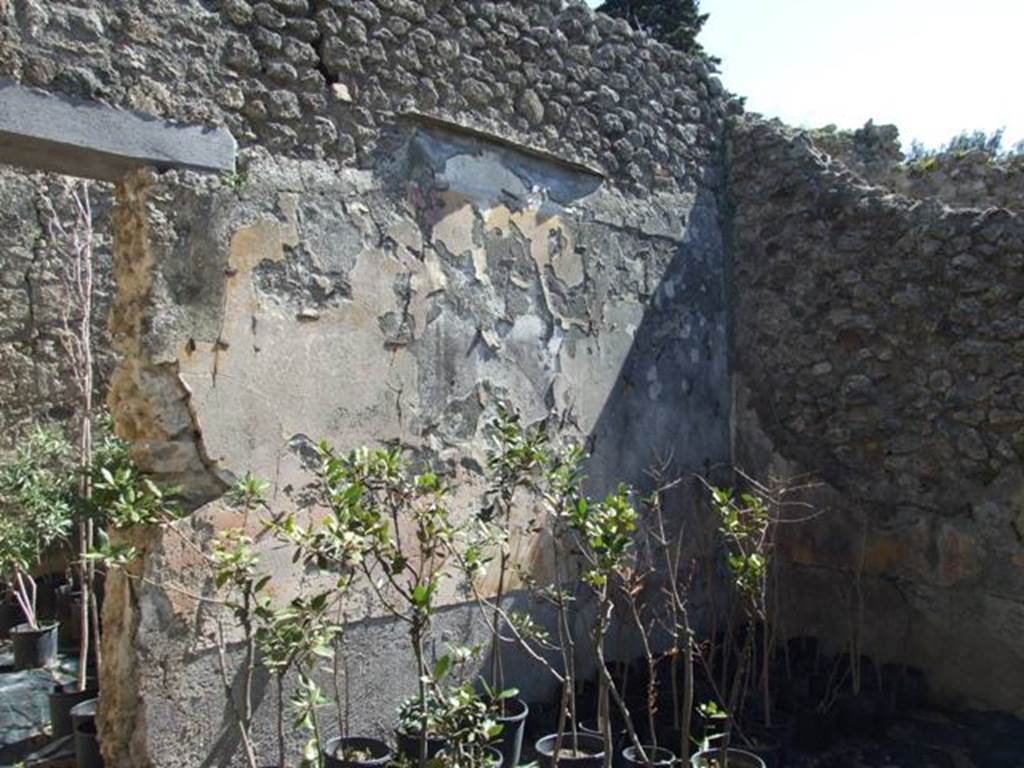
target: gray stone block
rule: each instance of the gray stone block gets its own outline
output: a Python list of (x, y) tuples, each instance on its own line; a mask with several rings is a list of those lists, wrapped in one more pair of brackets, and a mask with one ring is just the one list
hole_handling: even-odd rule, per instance
[(0, 81), (0, 162), (27, 168), (114, 182), (135, 167), (151, 166), (161, 170), (179, 168), (218, 172), (234, 170), (238, 144), (226, 129), (179, 124), (160, 118), (110, 107), (102, 104), (49, 93), (7, 81)]

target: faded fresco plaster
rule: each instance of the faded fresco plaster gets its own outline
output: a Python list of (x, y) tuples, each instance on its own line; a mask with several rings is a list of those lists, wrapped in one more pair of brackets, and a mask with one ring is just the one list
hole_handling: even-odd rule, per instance
[[(592, 453), (589, 482), (596, 493), (621, 480), (640, 484), (654, 459), (672, 457), (677, 470), (722, 462), (728, 457), (728, 396), (723, 251), (714, 196), (705, 191), (677, 192), (636, 206), (591, 171), (439, 129), (404, 123), (390, 136), (387, 154), (373, 170), (326, 171), (322, 165), (249, 154), (241, 187), (166, 179), (148, 201), (147, 297), (132, 304), (143, 316), (129, 329), (125, 368), (158, 371), (145, 392), (158, 413), (186, 408), (194, 453), (205, 458), (203, 472), (225, 484), (249, 471), (271, 482), (270, 514), (316, 511), (315, 441), (326, 439), (342, 450), (385, 443), (402, 445), (413, 459), (442, 471), (455, 489), (451, 505), (458, 516), (473, 514), (483, 489), (488, 440), (486, 427), (500, 399), (512, 403), (530, 423), (545, 419), (565, 437), (586, 442)], [(199, 765), (200, 757), (232, 749), (225, 725), (185, 716), (196, 701), (223, 697), (202, 680), (215, 673), (215, 613), (183, 592), (142, 587), (133, 616), (140, 706), (127, 716), (172, 724), (135, 739), (133, 761), (143, 753), (157, 765)], [(148, 546), (144, 570), (156, 579), (174, 579), (197, 595), (212, 590), (211, 574), (194, 555), (218, 530), (239, 526), (259, 534), (258, 514), (246, 518), (208, 495), (189, 519)], [(396, 643), (395, 651), (368, 661), (364, 671), (389, 669), (388, 682), (369, 691), (356, 727), (382, 730), (415, 679), (394, 626), (372, 621), (358, 626), (353, 654)], [(511, 539), (518, 562), (542, 580), (553, 570), (543, 540), (522, 534), (535, 511), (525, 502)], [(275, 594), (286, 601), (309, 577), (293, 569), (287, 549), (258, 536), (262, 565), (275, 573)], [(451, 579), (440, 601), (453, 605), (444, 642), (465, 640), (475, 631), (461, 586)], [(154, 475), (181, 476), (156, 440), (147, 458)], [(372, 618), (374, 610), (358, 600), (353, 614)], [(187, 755), (172, 745), (193, 743)]]

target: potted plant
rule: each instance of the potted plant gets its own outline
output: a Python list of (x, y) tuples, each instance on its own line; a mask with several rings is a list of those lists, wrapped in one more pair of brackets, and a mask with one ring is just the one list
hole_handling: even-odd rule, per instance
[(741, 475), (749, 490), (739, 492), (708, 486), (725, 548), (725, 558), (742, 621), (738, 628), (739, 642), (735, 645), (738, 650), (725, 701), (729, 712), (742, 714), (750, 697), (760, 706), (752, 714), (755, 720), (741, 728), (739, 723), (730, 719), (730, 723), (750, 751), (770, 759), (781, 754), (789, 740), (788, 726), (774, 710), (771, 674), (774, 658), (774, 624), (771, 620), (769, 579), (772, 569), (777, 527), (783, 522), (799, 522), (795, 519), (784, 521), (781, 516), (788, 505), (808, 506), (802, 503), (788, 500), (787, 496), (802, 487), (789, 482), (768, 486)]
[[(696, 660), (699, 650), (689, 613), (688, 599), (695, 562), (690, 560), (685, 573), (683, 560), (684, 526), (678, 523), (674, 532), (666, 522), (664, 502), (666, 495), (681, 484), (679, 480), (669, 478), (666, 466), (658, 465), (650, 471), (656, 488), (645, 498), (644, 537), (647, 562), (645, 569), (656, 576), (657, 595), (661, 598), (649, 610), (657, 616), (658, 625), (667, 638), (667, 649), (659, 660), (661, 671), (665, 671), (667, 662), (670, 725), (664, 738), (658, 736), (659, 729), (655, 723), (653, 745), (663, 747), (671, 743), (676, 754), (684, 761), (694, 749), (693, 725)], [(651, 669), (647, 695), (648, 717), (653, 720), (652, 709), (663, 696), (654, 686), (659, 674)], [(651, 663), (650, 642), (639, 613), (631, 608), (635, 623), (642, 638), (649, 667)], [(630, 590), (630, 579), (623, 578), (624, 589)]]
[(596, 503), (584, 497), (579, 498), (568, 514), (568, 529), (572, 534), (576, 550), (584, 562), (583, 581), (590, 589), (595, 601), (590, 637), (599, 676), (598, 705), (598, 719), (606, 750), (605, 767), (611, 766), (612, 756), (609, 752), (614, 746), (612, 702), (616, 707), (632, 748), (631, 757), (643, 764), (651, 762), (647, 752), (650, 745), (644, 745), (638, 735), (630, 708), (609, 669), (605, 649), (605, 642), (615, 608), (615, 584), (620, 579), (634, 546), (634, 535), (637, 529), (638, 514), (631, 500), (631, 492), (621, 484), (617, 490)]
[(24, 621), (11, 629), (15, 666), (19, 669), (48, 666), (57, 658), (58, 623), (40, 620), (37, 610), (37, 585), (32, 572), (40, 563), (44, 554), (55, 545), (66, 542), (71, 527), (74, 474), (69, 468), (69, 446), (59, 430), (35, 426), (20, 442), (0, 468), (0, 570), (4, 575)]
[[(455, 530), (445, 503), (448, 491), (435, 473), (411, 474), (399, 449), (359, 449), (343, 457), (327, 444), (320, 444), (324, 482), (331, 513), (326, 522), (324, 543), (328, 548), (337, 543), (347, 554), (353, 546), (357, 551), (350, 561), (362, 571), (383, 608), (393, 617), (407, 625), (416, 668), (418, 685), (414, 703), (406, 707), (395, 734), (407, 756), (426, 765), (430, 749), (432, 689), (436, 679), (435, 671), (428, 665), (426, 643), (433, 619), (438, 588), (448, 576)], [(410, 755), (410, 738), (416, 742), (415, 753)]]
[(705, 723), (705, 731), (700, 748), (690, 758), (691, 768), (766, 768), (765, 762), (757, 755), (750, 752), (732, 747), (730, 743), (732, 724), (732, 719), (728, 713), (712, 701), (701, 705), (700, 710)]
[[(494, 420), (489, 424), (493, 444), (488, 453), (488, 486), (475, 537), (466, 542), (456, 541), (454, 552), (485, 614), (490, 632), (488, 677), (480, 682), (484, 693), (491, 698), (498, 711), (498, 723), (502, 726), (500, 739), (497, 744), (505, 766), (511, 768), (519, 764), (526, 719), (530, 710), (525, 701), (507, 691), (503, 649), (509, 633), (503, 604), (512, 571), (512, 534), (517, 494), (533, 492), (547, 460), (547, 435), (542, 425), (524, 426), (518, 413), (508, 405), (499, 402)], [(497, 571), (496, 586), (493, 595), (482, 595), (476, 587), (477, 582), (495, 559)]]
[[(288, 608), (275, 614), (274, 620), (260, 632), (265, 663), (275, 677), (278, 702), (278, 740), (281, 766), (284, 760), (283, 704), (282, 699), (284, 674), (300, 661), (300, 687), (293, 702), (300, 714), (298, 722), (312, 732), (313, 738), (306, 745), (306, 760), (317, 765), (353, 767), (386, 765), (391, 759), (390, 747), (378, 740), (349, 735), (349, 707), (337, 686), (338, 671), (343, 662), (341, 646), (344, 630), (345, 601), (353, 576), (366, 553), (367, 544), (355, 520), (354, 499), (345, 493), (345, 484), (330, 450), (321, 445), (322, 468), (320, 473), (322, 500), (329, 513), (325, 518), (313, 518), (306, 527), (299, 526), (293, 514), (278, 522), (270, 521), (266, 527), (296, 546), (295, 559), (303, 562), (307, 568), (330, 574), (334, 580), (332, 587), (308, 600), (297, 598)], [(311, 673), (317, 657), (331, 659), (334, 670), (338, 735), (330, 739), (323, 739), (317, 710), (325, 700)]]
[[(503, 727), (498, 719), (500, 708), (490, 696), (482, 694), (470, 684), (464, 683), (438, 692), (434, 714), (437, 732), (444, 736), (444, 745), (431, 762), (432, 768), (500, 768), (504, 760), (502, 753), (492, 745), (501, 734)], [(511, 698), (516, 694), (509, 690), (505, 698)]]
[(588, 503), (582, 491), (583, 475), (581, 468), (584, 452), (578, 444), (571, 443), (550, 451), (541, 484), (541, 493), (545, 503), (546, 519), (535, 524), (534, 533), (546, 537), (552, 549), (552, 561), (555, 565), (552, 584), (540, 585), (523, 575), (524, 580), (539, 598), (555, 608), (558, 641), (553, 644), (561, 662), (559, 671), (548, 663), (544, 656), (531, 648), (531, 642), (547, 645), (547, 635), (526, 616), (515, 616), (509, 624), (522, 644), (562, 686), (555, 732), (539, 739), (535, 746), (539, 761), (544, 768), (597, 768), (610, 759), (603, 737), (580, 731), (576, 702), (576, 651), (572, 620), (576, 598), (565, 585), (578, 584), (580, 575), (578, 562), (570, 548), (570, 520), (579, 505)]

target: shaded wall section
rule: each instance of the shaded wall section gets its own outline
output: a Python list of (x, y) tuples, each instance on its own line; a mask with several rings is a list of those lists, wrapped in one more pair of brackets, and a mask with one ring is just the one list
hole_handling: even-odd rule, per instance
[(913, 201), (870, 186), (814, 148), (808, 136), (776, 123), (741, 120), (734, 131), (731, 188), (735, 203), (735, 271), (737, 463), (759, 476), (810, 473), (825, 483), (816, 500), (824, 511), (814, 522), (787, 530), (784, 552), (794, 567), (784, 599), (790, 633), (818, 632), (840, 651), (854, 634), (863, 631), (866, 651), (883, 661), (903, 661), (925, 667), (937, 697), (953, 702), (1014, 709), (1019, 706), (1024, 653), (1018, 639), (1024, 626), (1024, 388), (1024, 225), (1018, 215), (1004, 209), (951, 209), (936, 201)]

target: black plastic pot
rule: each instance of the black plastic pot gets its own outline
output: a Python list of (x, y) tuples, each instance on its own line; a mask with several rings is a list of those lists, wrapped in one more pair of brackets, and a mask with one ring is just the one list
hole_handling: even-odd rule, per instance
[(795, 731), (795, 721), (789, 713), (776, 707), (772, 715), (772, 726), (767, 726), (762, 723), (752, 723), (746, 728), (745, 735), (748, 741), (744, 749), (761, 757), (769, 768), (782, 768), (789, 763), (789, 754), (793, 746)]
[(526, 722), (530, 709), (524, 700), (517, 698), (505, 701), (506, 713), (496, 719), (503, 729), (495, 745), (501, 754), (503, 768), (515, 768), (519, 765)]
[(840, 732), (845, 736), (854, 737), (870, 737), (874, 735), (876, 730), (876, 719), (875, 704), (873, 698), (864, 693), (843, 696), (837, 703), (837, 718)]
[[(395, 733), (398, 752), (413, 761), (420, 760), (420, 733), (408, 733), (396, 728)], [(427, 760), (434, 758), (446, 746), (447, 740), (443, 737), (428, 735), (426, 740), (427, 754)]]
[(798, 711), (811, 704), (811, 673), (796, 671), (790, 676), (782, 676), (776, 684), (776, 706), (793, 711)]
[[(744, 750), (730, 748), (726, 751), (728, 768), (766, 768), (764, 761), (758, 756)], [(721, 759), (723, 750), (719, 749), (710, 749), (697, 752), (691, 757), (690, 762), (692, 768), (720, 768), (723, 764)]]
[(625, 747), (621, 752), (622, 765), (631, 768), (635, 767), (650, 768), (670, 768), (674, 765), (676, 758), (673, 752), (664, 748), (644, 745), (643, 749), (647, 759), (643, 760), (638, 756), (636, 748), (632, 746)]
[(786, 764), (785, 753), (785, 749), (781, 741), (776, 740), (766, 736), (759, 736), (752, 739), (752, 743), (746, 746), (745, 750), (759, 757), (767, 768), (783, 768)]
[(817, 638), (812, 636), (798, 636), (787, 639), (786, 644), (792, 669), (808, 672), (815, 671), (818, 661), (819, 648)]
[(14, 602), (4, 601), (0, 603), (0, 639), (9, 639), (11, 629), (22, 621), (22, 615), (20, 607)]
[[(383, 742), (375, 739), (356, 737), (330, 739), (322, 751), (324, 765), (328, 768), (374, 768), (388, 765), (394, 757), (390, 748)], [(364, 759), (352, 759), (337, 755), (340, 748), (343, 754), (349, 751), (358, 751), (370, 755)]]
[[(582, 754), (572, 756), (564, 754), (558, 756), (554, 755), (555, 746), (558, 739), (557, 733), (543, 737), (536, 742), (535, 748), (541, 768), (595, 768), (603, 767), (604, 757), (604, 745), (603, 740), (596, 736), (584, 733), (578, 733), (576, 737), (576, 746)], [(568, 733), (562, 735), (562, 753), (573, 747), (572, 735)]]
[(14, 664), (16, 669), (21, 670), (45, 667), (49, 666), (56, 660), (58, 645), (58, 624), (54, 623), (34, 629), (27, 624), (20, 624), (12, 629), (10, 633), (14, 654)]
[(95, 721), (95, 717), (98, 700), (94, 698), (80, 703), (71, 708), (71, 716), (73, 724), (75, 754), (78, 768), (104, 768), (104, 763), (100, 750)]
[(818, 752), (829, 748), (836, 738), (835, 719), (831, 712), (824, 713), (810, 710), (800, 712), (795, 715), (793, 741), (795, 747), (801, 751), (808, 752)]
[(82, 592), (73, 590), (72, 585), (64, 585), (56, 589), (56, 616), (60, 624), (60, 641), (67, 645), (77, 644), (80, 638), (80, 630), (82, 606)]
[(49, 708), (52, 727), (52, 737), (57, 738), (73, 734), (73, 724), (70, 710), (75, 706), (85, 701), (97, 698), (97, 689), (89, 684), (84, 692), (76, 690), (73, 684), (65, 685), (58, 685), (53, 687), (49, 693)]
[[(611, 733), (613, 754), (617, 754), (628, 742), (629, 736), (621, 715), (615, 714), (611, 719)], [(579, 721), (579, 728), (580, 732), (597, 737), (599, 739), (604, 739), (598, 722), (596, 718)], [(646, 734), (641, 733), (639, 738), (645, 738)]]

